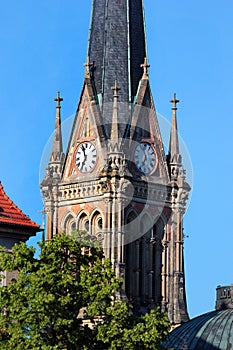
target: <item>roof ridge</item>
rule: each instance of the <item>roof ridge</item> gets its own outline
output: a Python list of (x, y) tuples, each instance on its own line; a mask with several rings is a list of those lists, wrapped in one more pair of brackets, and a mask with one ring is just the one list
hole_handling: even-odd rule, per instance
[(30, 227), (35, 229), (36, 228), (39, 232), (40, 225), (36, 224), (31, 218), (22, 211), (6, 193), (3, 186), (1, 180), (0, 183), (0, 224), (4, 224), (17, 225)]

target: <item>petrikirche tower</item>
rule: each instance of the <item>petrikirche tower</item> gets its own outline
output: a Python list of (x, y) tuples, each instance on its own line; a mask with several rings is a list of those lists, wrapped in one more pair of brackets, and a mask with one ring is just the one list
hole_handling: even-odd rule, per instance
[(178, 101), (175, 94), (172, 102), (172, 122), (169, 151), (166, 157), (150, 87), (148, 71), (149, 67), (147, 58), (143, 6), (143, 0), (93, 0), (91, 23), (83, 86), (67, 150), (64, 154), (62, 143), (61, 116), (61, 98), (59, 93), (57, 99), (55, 133), (50, 159), (41, 187), (46, 215), (46, 240), (51, 239), (55, 235), (63, 232), (67, 234), (76, 229), (88, 231), (92, 240), (99, 240), (103, 247), (105, 256), (110, 258), (117, 275), (124, 277), (123, 289), (118, 296), (133, 303), (135, 313), (146, 312), (156, 305), (161, 306), (161, 311), (166, 311), (172, 324), (177, 325), (188, 321), (185, 287), (183, 255), (183, 217), (190, 187), (186, 181), (179, 148), (176, 113)]

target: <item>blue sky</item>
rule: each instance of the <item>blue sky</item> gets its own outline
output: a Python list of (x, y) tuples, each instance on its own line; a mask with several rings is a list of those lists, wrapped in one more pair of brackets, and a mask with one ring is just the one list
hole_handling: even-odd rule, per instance
[[(179, 129), (191, 156), (194, 176), (192, 200), (185, 218), (185, 234), (189, 236), (185, 241), (185, 257), (187, 293), (190, 316), (194, 316), (214, 308), (216, 285), (233, 283), (233, 256), (232, 252), (233, 240), (232, 216), (233, 208), (233, 159), (232, 155), (233, 137), (233, 84), (233, 28), (232, 23), (233, 5), (232, 0), (215, 1), (205, 0), (180, 0), (175, 2), (171, 0), (145, 0), (145, 5), (149, 60), (151, 65), (150, 78), (157, 111), (167, 118), (171, 118), (170, 105), (169, 101), (175, 91), (181, 101), (178, 113)], [(1, 3), (0, 24), (0, 112), (1, 124), (0, 153), (1, 165), (0, 178), (8, 194), (20, 208), (34, 220), (41, 224), (41, 214), (42, 204), (39, 188), (39, 168), (44, 147), (54, 128), (55, 106), (53, 99), (59, 89), (64, 99), (62, 111), (63, 119), (72, 115), (76, 110), (82, 85), (91, 5), (91, 0), (48, 1), (10, 0)]]

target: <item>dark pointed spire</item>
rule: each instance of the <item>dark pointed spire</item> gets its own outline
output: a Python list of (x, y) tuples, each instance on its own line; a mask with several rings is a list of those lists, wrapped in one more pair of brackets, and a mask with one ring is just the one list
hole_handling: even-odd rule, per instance
[(50, 157), (50, 161), (55, 161), (60, 160), (62, 155), (63, 155), (63, 145), (62, 140), (61, 121), (61, 103), (63, 100), (60, 95), (60, 93), (58, 90), (58, 94), (56, 98), (54, 98), (54, 101), (57, 102), (56, 109), (56, 117), (55, 124), (54, 137), (51, 155)]
[(121, 102), (131, 102), (136, 95), (139, 82), (142, 77), (143, 71), (140, 66), (146, 55), (145, 34), (144, 25), (143, 0), (93, 0), (92, 9), (92, 14), (88, 50), (88, 55), (90, 58), (90, 62), (95, 61), (96, 68), (95, 75), (95, 84), (97, 95), (102, 94), (102, 102), (112, 102), (112, 97), (111, 90), (112, 82), (116, 76), (121, 85), (121, 94), (119, 100)]
[(170, 138), (169, 153), (169, 159), (170, 163), (180, 163), (181, 161), (181, 157), (179, 153), (179, 139), (178, 135), (177, 118), (177, 105), (180, 101), (177, 99), (176, 94), (175, 92), (174, 94), (174, 98), (170, 101), (172, 104), (172, 121)]

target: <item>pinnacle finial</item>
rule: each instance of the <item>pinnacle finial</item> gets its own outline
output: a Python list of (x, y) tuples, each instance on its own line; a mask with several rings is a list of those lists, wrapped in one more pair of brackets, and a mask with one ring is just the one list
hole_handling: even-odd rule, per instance
[(174, 93), (174, 98), (171, 100), (169, 101), (173, 104), (172, 109), (173, 110), (177, 110), (177, 104), (181, 101), (177, 99), (176, 93)]
[(113, 87), (112, 88), (114, 96), (113, 107), (112, 127), (111, 134), (111, 141), (116, 142), (116, 144), (119, 140), (118, 120), (118, 96), (119, 98), (118, 91), (120, 90), (117, 80), (115, 80), (115, 83)]
[(56, 98), (54, 98), (54, 101), (58, 103), (57, 104), (56, 107), (59, 108), (61, 108), (61, 104), (60, 104), (63, 100), (64, 99), (60, 97), (60, 91), (58, 91), (58, 94)]
[(85, 75), (85, 76), (90, 77), (92, 77), (94, 73), (95, 69), (95, 64), (94, 60), (93, 62), (90, 62), (90, 58), (88, 56), (87, 61), (88, 62), (84, 63), (84, 67), (86, 68)]
[(113, 91), (115, 99), (116, 98), (118, 98), (119, 97), (118, 92), (119, 91), (122, 89), (119, 87), (118, 88), (118, 83), (116, 79), (115, 81), (115, 85), (111, 88)]
[(177, 96), (175, 92), (172, 100), (169, 101), (172, 103), (172, 122), (171, 127), (170, 142), (169, 151), (170, 157), (170, 161), (174, 163), (179, 163), (181, 162), (179, 154), (179, 139), (178, 135), (177, 118), (176, 112), (177, 110), (177, 105), (180, 101), (177, 98)]
[(149, 63), (148, 65), (148, 60), (146, 56), (144, 59), (144, 63), (139, 66), (142, 68), (143, 68), (143, 79), (148, 78), (148, 71), (150, 67)]
[(60, 91), (58, 91), (57, 96), (58, 97), (54, 98), (54, 101), (57, 102), (56, 109), (56, 118), (55, 123), (54, 138), (51, 155), (50, 156), (50, 161), (54, 161), (58, 159), (63, 156), (62, 134), (61, 125), (61, 103), (63, 100), (63, 98), (61, 98)]

